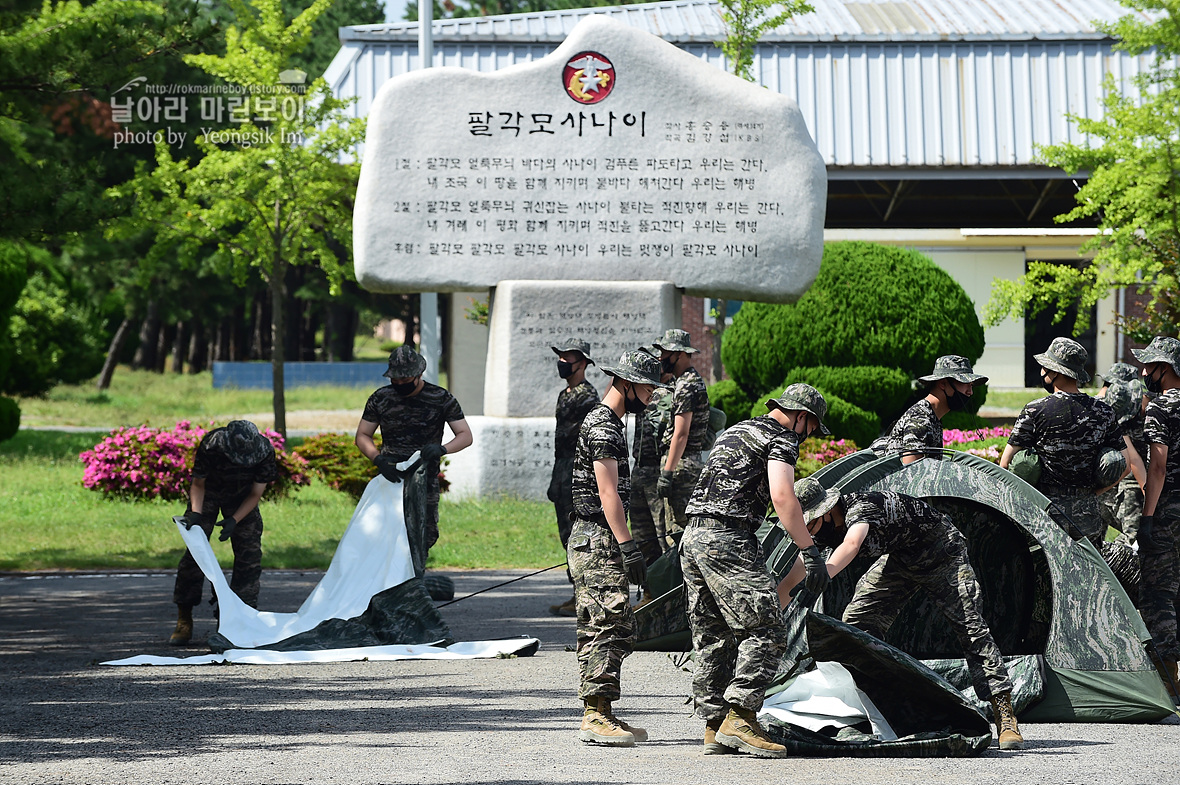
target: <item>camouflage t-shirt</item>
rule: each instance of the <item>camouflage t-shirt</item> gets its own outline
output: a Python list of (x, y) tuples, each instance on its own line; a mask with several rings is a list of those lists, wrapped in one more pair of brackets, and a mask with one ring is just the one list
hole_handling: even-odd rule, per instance
[(664, 432), (661, 447), (661, 454), (667, 456), (673, 435), (675, 415), (692, 412), (692, 420), (684, 455), (691, 455), (702, 451), (708, 434), (710, 407), (706, 385), (695, 368), (689, 367), (674, 383), (671, 408), (672, 422)]
[(594, 461), (613, 459), (618, 462), (618, 490), (625, 513), (628, 509), (630, 496), (630, 473), (623, 421), (606, 404), (598, 404), (584, 418), (578, 437), (573, 466), (572, 492), (574, 509), (577, 516), (585, 520), (596, 520), (602, 517), (602, 506), (594, 470)]
[(846, 494), (842, 498), (846, 506), (845, 519), (847, 527), (862, 523), (869, 524), (869, 530), (859, 552), (873, 559), (884, 554), (897, 554), (904, 560), (907, 555), (920, 555), (945, 537), (946, 525), (940, 512), (922, 500), (910, 496), (888, 491), (872, 491)]
[(1142, 388), (1140, 383), (1131, 384), (1115, 381), (1108, 385), (1104, 393), (1097, 397), (1112, 408), (1122, 433), (1130, 438), (1132, 444), (1143, 459), (1147, 459), (1147, 445), (1144, 433), (1145, 414), (1142, 404)]
[(1033, 449), (1040, 458), (1042, 469), (1040, 487), (1092, 488), (1094, 484), (1095, 465), (1100, 452), (1107, 448), (1122, 449), (1124, 445), (1112, 410), (1108, 405), (1083, 393), (1068, 393), (1060, 391), (1026, 405), (1014, 424), (1007, 443), (1020, 449)]
[(272, 483), (279, 479), (279, 471), (273, 447), (259, 463), (249, 466), (236, 464), (218, 450), (209, 448), (210, 436), (223, 429), (216, 429), (206, 434), (197, 448), (194, 459), (192, 477), (206, 479), (205, 492), (207, 496), (223, 499), (242, 499), (249, 495), (254, 483)]
[[(662, 466), (661, 453), (657, 440), (661, 419), (666, 413), (666, 408), (661, 408), (660, 403), (669, 393), (668, 388), (655, 388), (651, 401), (643, 413), (636, 417), (633, 439), (632, 455), (636, 466)], [(663, 427), (667, 428), (668, 424), (664, 423)]]
[(442, 387), (426, 382), (419, 394), (406, 398), (396, 393), (391, 386), (379, 388), (369, 397), (362, 415), (363, 420), (379, 424), (382, 438), (381, 454), (392, 455), (398, 462), (403, 461), (425, 445), (442, 443), (445, 424), (464, 419), (463, 411), (454, 396)]
[(798, 435), (768, 414), (741, 422), (727, 429), (717, 440), (686, 508), (686, 515), (741, 520), (752, 526), (760, 525), (767, 515), (771, 499), (767, 469), (768, 461), (782, 461), (794, 467), (799, 455)]
[(936, 414), (932, 403), (923, 398), (908, 409), (897, 421), (889, 434), (874, 441), (870, 448), (879, 456), (916, 453), (920, 455), (926, 455), (925, 448), (943, 448), (943, 431), (941, 421)]
[(559, 394), (555, 411), (556, 425), (554, 435), (555, 459), (566, 459), (574, 457), (578, 435), (585, 416), (600, 400), (596, 389), (588, 382), (584, 380), (572, 388), (566, 386)]
[(1180, 490), (1180, 390), (1166, 390), (1147, 405), (1144, 432), (1148, 442), (1167, 446), (1168, 450), (1166, 470), (1162, 493), (1172, 493)]

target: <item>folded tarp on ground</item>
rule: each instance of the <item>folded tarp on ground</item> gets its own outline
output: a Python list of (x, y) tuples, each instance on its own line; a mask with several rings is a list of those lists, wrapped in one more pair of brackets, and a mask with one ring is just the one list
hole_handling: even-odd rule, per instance
[(394, 661), (412, 659), (448, 660), (490, 658), (509, 656), (531, 656), (538, 649), (539, 641), (533, 637), (492, 641), (454, 643), (447, 647), (420, 645), (393, 645), (336, 649), (315, 651), (231, 650), (222, 653), (180, 658), (142, 655), (100, 663), (115, 666), (158, 665), (199, 665), (229, 663), (248, 664), (280, 664), (364, 661)]
[[(187, 658), (135, 657), (103, 664), (202, 664), (218, 662), (269, 663), (346, 661), (362, 659), (453, 658), (487, 657), (508, 654), (527, 656), (536, 651), (538, 641), (529, 639), (453, 644), (452, 635), (429, 597), (412, 553), (403, 508), (403, 483), (393, 483), (379, 476), (369, 483), (336, 550), (326, 574), (295, 613), (262, 612), (246, 605), (231, 591), (203, 530), (186, 528), (176, 518), (178, 531), (205, 576), (212, 582), (219, 605), (219, 630), (208, 638), (215, 655)], [(424, 497), (425, 484), (421, 469), (409, 479), (408, 503), (419, 506)], [(413, 457), (401, 466), (413, 464)]]

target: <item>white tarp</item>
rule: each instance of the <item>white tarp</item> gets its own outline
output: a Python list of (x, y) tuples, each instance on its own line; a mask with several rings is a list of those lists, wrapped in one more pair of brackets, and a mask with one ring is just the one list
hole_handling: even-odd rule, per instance
[[(179, 518), (173, 519), (188, 549), (216, 591), (219, 608), (219, 632), (237, 647), (223, 653), (181, 658), (144, 655), (101, 663), (107, 665), (196, 665), (227, 662), (258, 664), (368, 660), (433, 659), (468, 659), (515, 653), (537, 642), (526, 638), (495, 641), (456, 643), (447, 648), (425, 645), (396, 645), (315, 651), (276, 652), (252, 650), (312, 629), (328, 619), (351, 619), (365, 612), (373, 596), (415, 577), (401, 503), (403, 486), (379, 476), (369, 482), (340, 541), (327, 572), (295, 613), (266, 612), (249, 607), (231, 590), (206, 536), (198, 526), (187, 530)], [(417, 452), (397, 467), (403, 470), (417, 461)]]
[(852, 676), (844, 666), (836, 662), (816, 662), (817, 668), (796, 678), (782, 691), (766, 699), (759, 715), (768, 714), (783, 722), (815, 731), (828, 727), (842, 728), (869, 720), (874, 738), (884, 741), (892, 741), (899, 738), (869, 697), (857, 687)]
[(220, 654), (210, 654), (181, 658), (142, 655), (100, 663), (115, 666), (153, 665), (200, 665), (225, 663), (252, 664), (279, 664), (363, 661), (393, 661), (409, 659), (465, 659), (488, 658), (512, 654), (537, 643), (535, 638), (520, 638), (505, 640), (455, 643), (445, 648), (427, 645), (393, 645), (313, 651), (299, 651), (285, 652), (265, 650), (244, 650), (232, 649)]

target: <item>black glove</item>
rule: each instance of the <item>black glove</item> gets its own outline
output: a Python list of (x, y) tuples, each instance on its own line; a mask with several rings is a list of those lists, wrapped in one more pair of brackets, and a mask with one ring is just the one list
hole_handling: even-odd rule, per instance
[(657, 493), (660, 498), (668, 498), (671, 494), (674, 471), (665, 469), (662, 469), (657, 484)]
[(1136, 540), (1141, 551), (1149, 552), (1153, 552), (1155, 548), (1154, 531), (1154, 516), (1142, 515), (1140, 519), (1140, 524), (1136, 534)]
[(182, 520), (187, 531), (195, 525), (200, 527), (205, 523), (206, 517), (198, 511), (193, 510), (189, 510), (182, 516)]
[(811, 609), (819, 598), (820, 595), (812, 592), (806, 589), (802, 582), (793, 588), (790, 594), (799, 605), (806, 608)]
[(428, 444), (421, 448), (421, 457), (422, 461), (427, 462), (436, 461), (446, 454), (446, 450), (444, 446), (440, 444)]
[(404, 478), (403, 473), (396, 468), (397, 461), (392, 456), (384, 454), (380, 454), (374, 459), (374, 463), (382, 476), (390, 482), (394, 483), (401, 482)]
[(633, 539), (619, 544), (623, 557), (624, 568), (628, 582), (633, 585), (640, 585), (645, 583), (647, 575), (646, 560), (638, 544)]
[(227, 516), (219, 523), (222, 527), (222, 531), (219, 537), (219, 541), (226, 541), (231, 537), (238, 522), (233, 517)]
[(817, 546), (813, 545), (801, 550), (801, 554), (806, 570), (806, 576), (801, 584), (808, 592), (814, 594), (817, 598), (822, 595), (831, 580), (826, 565)]

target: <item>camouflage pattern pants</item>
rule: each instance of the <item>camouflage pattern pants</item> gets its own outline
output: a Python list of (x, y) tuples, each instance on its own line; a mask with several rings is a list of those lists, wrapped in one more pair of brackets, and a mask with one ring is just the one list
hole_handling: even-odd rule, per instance
[(692, 517), (679, 546), (689, 621), (696, 658), (693, 693), (697, 713), (706, 720), (723, 719), (731, 705), (755, 711), (761, 708), (767, 686), (774, 677), (787, 644), (787, 633), (781, 615), (775, 586), (767, 572), (760, 544), (752, 531), (707, 518)]
[(679, 539), (688, 524), (686, 508), (704, 467), (699, 453), (683, 456), (673, 476), (671, 492), (666, 499), (666, 522), (667, 534), (674, 539)]
[[(257, 507), (237, 524), (229, 540), (235, 555), (230, 587), (246, 605), (257, 608), (260, 590), (263, 520)], [(179, 606), (197, 606), (201, 602), (205, 576), (187, 548), (179, 563), (174, 588), (173, 601)], [(210, 518), (234, 514), (241, 503), (241, 499), (222, 502), (206, 494), (201, 512)], [(200, 527), (208, 538), (215, 528), (214, 523), (210, 522)]]
[(1092, 492), (1068, 493), (1058, 493), (1051, 489), (1043, 489), (1042, 492), (1053, 502), (1048, 509), (1049, 516), (1074, 540), (1089, 539), (1097, 548), (1104, 541), (1106, 522), (1102, 515), (1097, 497)]
[(1180, 561), (1178, 557), (1176, 536), (1180, 529), (1180, 494), (1172, 493), (1160, 497), (1155, 513), (1151, 549), (1140, 545), (1139, 556), (1141, 571), (1140, 594), (1140, 610), (1160, 658), (1175, 661), (1180, 660), (1180, 645), (1177, 638), (1177, 594), (1180, 589)]
[(1134, 542), (1138, 529), (1144, 500), (1143, 493), (1133, 475), (1129, 475), (1121, 480), (1116, 487), (1099, 496), (1100, 510), (1103, 514), (1105, 523), (1117, 529), (1122, 533), (1118, 539), (1127, 544)]
[(664, 504), (657, 492), (657, 483), (660, 470), (659, 466), (639, 466), (632, 469), (630, 500), (630, 528), (634, 539), (638, 542), (648, 564), (652, 564), (667, 548), (664, 517), (665, 511)]
[(944, 515), (947, 530), (945, 539), (916, 558), (903, 559), (894, 554), (878, 561), (860, 580), (843, 616), (845, 622), (883, 640), (903, 607), (918, 589), (924, 589), (951, 625), (962, 646), (972, 683), (979, 698), (986, 702), (992, 695), (1012, 691), (1012, 685), (997, 645), (979, 610), (982, 603), (981, 588), (967, 557), (966, 539)]
[[(572, 519), (574, 512), (572, 490), (573, 458), (555, 459), (550, 483), (547, 493), (547, 498), (554, 504), (559, 536), (563, 550), (567, 548), (573, 524)], [(567, 579), (572, 580), (569, 569), (567, 568)]]
[(614, 701), (620, 697), (620, 676), (622, 661), (633, 651), (635, 620), (629, 600), (629, 587), (625, 576), (621, 554), (613, 535), (607, 525), (575, 519), (568, 544), (567, 555), (576, 601), (577, 657), (580, 674), (579, 698), (599, 697)]

